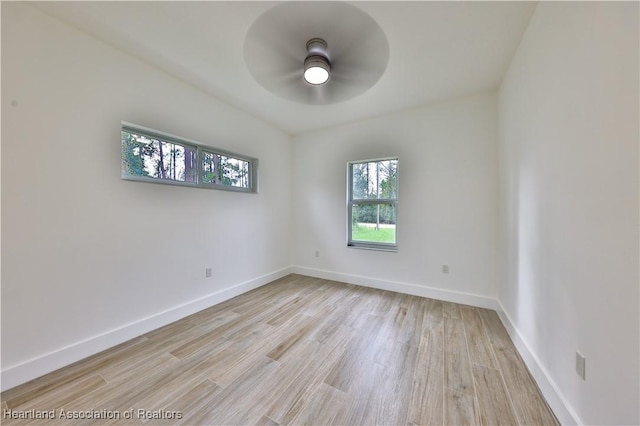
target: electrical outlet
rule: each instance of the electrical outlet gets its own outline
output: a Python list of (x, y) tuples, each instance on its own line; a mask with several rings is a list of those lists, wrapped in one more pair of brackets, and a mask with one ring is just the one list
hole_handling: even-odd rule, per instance
[(576, 352), (576, 371), (579, 376), (584, 380), (586, 380), (586, 358), (578, 352)]
[(211, 269), (210, 267), (205, 269), (205, 277), (208, 278), (212, 277), (212, 267)]
[(320, 257), (320, 252), (317, 250), (316, 249), (315, 254), (314, 252), (316, 258)]
[(442, 265), (442, 273), (448, 274), (449, 272), (449, 265)]

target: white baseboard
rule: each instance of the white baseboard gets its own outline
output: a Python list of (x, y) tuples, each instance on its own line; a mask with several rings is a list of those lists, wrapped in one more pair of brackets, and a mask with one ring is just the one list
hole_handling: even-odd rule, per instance
[(26, 361), (3, 369), (1, 373), (1, 390), (3, 391), (14, 387), (51, 372), (136, 337), (217, 304), (290, 274), (292, 270), (288, 267), (241, 283), (153, 315), (86, 339)]
[(496, 310), (498, 307), (496, 299), (484, 296), (461, 292), (441, 289), (414, 284), (380, 279), (376, 278), (330, 271), (299, 266), (291, 266), (291, 272), (293, 273), (348, 283), (368, 287), (424, 297), (485, 308)]
[(515, 325), (499, 300), (497, 302), (499, 308), (496, 310), (501, 320), (513, 342), (535, 380), (546, 400), (562, 425), (580, 425), (584, 424), (564, 397), (547, 371), (540, 362), (538, 358), (523, 338)]

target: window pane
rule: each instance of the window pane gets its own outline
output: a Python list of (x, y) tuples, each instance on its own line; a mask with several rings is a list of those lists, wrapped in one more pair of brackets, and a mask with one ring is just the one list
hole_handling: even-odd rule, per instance
[(352, 164), (352, 192), (354, 200), (361, 199), (377, 199), (381, 198), (388, 199), (395, 199), (397, 196), (397, 160), (393, 159), (389, 160), (357, 163)]
[(196, 161), (196, 148), (157, 139), (123, 130), (121, 134), (123, 171), (130, 176), (146, 177), (164, 180), (171, 180), (185, 182), (195, 182), (197, 172)]
[(396, 207), (392, 204), (354, 204), (352, 207), (352, 241), (371, 242), (376, 242), (396, 244)]
[(250, 188), (249, 173), (249, 162), (220, 154), (203, 151), (202, 160), (202, 169), (203, 173), (202, 178), (203, 182), (243, 188)]

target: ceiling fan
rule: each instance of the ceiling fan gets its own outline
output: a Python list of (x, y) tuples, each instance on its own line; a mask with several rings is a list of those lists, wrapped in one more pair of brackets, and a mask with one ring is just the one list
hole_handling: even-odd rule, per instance
[(244, 57), (249, 71), (261, 86), (278, 96), (296, 102), (314, 105), (324, 105), (345, 101), (362, 94), (378, 82), (388, 65), (389, 46), (384, 32), (373, 18), (357, 7), (341, 2), (305, 1), (294, 1), (280, 4), (266, 11), (251, 26), (246, 37), (244, 47)]

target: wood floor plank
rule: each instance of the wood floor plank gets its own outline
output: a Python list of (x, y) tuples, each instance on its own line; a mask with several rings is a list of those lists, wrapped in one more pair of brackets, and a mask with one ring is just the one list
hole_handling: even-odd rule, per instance
[(371, 348), (371, 344), (375, 337), (376, 332), (384, 321), (383, 317), (371, 316), (367, 326), (359, 333), (357, 338), (351, 342), (346, 350), (340, 359), (328, 373), (325, 379), (325, 383), (348, 393), (351, 386), (358, 374), (358, 369), (363, 367), (362, 361), (366, 356), (367, 350)]
[(492, 368), (497, 368), (496, 362), (490, 344), (489, 338), (486, 333), (484, 326), (479, 313), (476, 308), (462, 305), (461, 310), (469, 352), (471, 363), (477, 365)]
[(279, 424), (271, 419), (267, 416), (262, 416), (258, 421), (256, 424), (256, 426), (278, 426)]
[(460, 309), (460, 305), (453, 303), (444, 301), (442, 302), (443, 310), (443, 316), (449, 318), (460, 319), (461, 317)]
[(135, 401), (143, 400), (155, 392), (155, 390), (171, 382), (184, 374), (193, 368), (198, 368), (198, 365), (210, 362), (210, 358), (195, 358), (183, 361), (172, 368), (155, 370), (151, 374), (140, 376), (136, 376), (137, 379), (134, 386), (124, 387), (118, 384), (114, 387), (110, 389), (111, 393), (100, 398), (96, 409), (103, 410), (124, 411), (130, 408)]
[(411, 401), (408, 420), (415, 425), (444, 425), (444, 322), (439, 322), (432, 328), (428, 334), (422, 336), (417, 355), (415, 374), (411, 396)]
[(445, 359), (444, 378), (445, 402), (445, 424), (466, 425), (480, 424), (476, 402), (473, 378), (465, 337), (463, 324), (460, 319), (444, 316), (444, 355)]
[(351, 304), (353, 298), (357, 293), (357, 286), (349, 285), (346, 286), (338, 282), (330, 281), (328, 284), (329, 290), (326, 299), (321, 303), (313, 303), (308, 305), (304, 311), (305, 314), (313, 316), (317, 316), (327, 312), (337, 313), (347, 305)]
[(426, 306), (423, 302), (424, 299), (416, 296), (410, 296), (408, 309), (406, 318), (402, 325), (397, 339), (412, 346), (419, 346), (421, 339)]
[(303, 299), (299, 295), (281, 306), (279, 310), (275, 312), (271, 318), (267, 319), (266, 323), (270, 325), (277, 326), (284, 324), (297, 314), (299, 310), (299, 305), (296, 304), (300, 303)]
[(324, 383), (320, 383), (317, 387), (313, 388), (299, 399), (284, 416), (284, 424), (298, 425), (311, 424), (332, 424), (337, 413), (345, 402), (346, 397), (345, 393)]
[(357, 301), (357, 299), (348, 299), (344, 307), (338, 307), (329, 315), (322, 324), (320, 324), (316, 330), (312, 332), (309, 338), (319, 342), (324, 343), (334, 335), (340, 327), (344, 325), (346, 318), (350, 316), (352, 309)]
[(304, 277), (301, 276), (295, 280), (294, 285), (282, 285), (282, 281), (273, 286), (264, 286), (255, 290), (250, 300), (240, 295), (231, 300), (235, 302), (231, 310), (236, 313), (245, 314), (255, 307), (266, 303), (287, 301), (289, 296), (305, 294), (305, 292), (311, 292), (315, 290), (315, 286), (309, 284), (316, 278)]
[(505, 348), (496, 350), (496, 356), (507, 387), (507, 390), (513, 403), (514, 410), (520, 424), (553, 425), (559, 424), (556, 418), (546, 403), (543, 398), (539, 397), (540, 392), (535, 382), (528, 371), (523, 361), (514, 349)]
[(442, 323), (444, 316), (444, 309), (443, 302), (438, 300), (432, 299), (424, 299), (423, 304), (425, 304), (425, 308), (423, 322), (423, 330), (428, 331), (430, 326)]
[(131, 407), (136, 410), (140, 409), (153, 410), (168, 409), (173, 402), (177, 400), (198, 384), (207, 380), (206, 378), (217, 361), (215, 357), (209, 357), (201, 363), (185, 371), (171, 380), (167, 381), (163, 386), (158, 386), (154, 392), (145, 397), (131, 402)]
[(403, 296), (403, 294), (386, 292), (378, 289), (368, 289), (367, 293), (373, 297), (372, 301), (377, 303), (373, 304), (373, 308), (370, 313), (373, 315), (382, 316), (387, 315), (390, 310), (394, 307), (394, 302), (398, 302)]
[(191, 357), (200, 353), (208, 353), (212, 351), (219, 351), (221, 347), (230, 345), (232, 341), (236, 341), (255, 331), (257, 327), (262, 329), (267, 325), (260, 322), (256, 324), (247, 325), (247, 319), (240, 316), (236, 316), (232, 319), (205, 333), (194, 336), (189, 341), (178, 347), (170, 349), (170, 353), (174, 356), (180, 359)]
[(336, 333), (339, 328), (343, 326), (339, 314), (338, 318), (328, 317), (326, 321), (321, 324), (309, 337), (310, 339), (321, 343), (325, 343), (329, 339)]
[(64, 409), (69, 411), (160, 412), (180, 411), (181, 418), (86, 419), (82, 420), (19, 420), (1, 419), (3, 424), (83, 425), (104, 424), (143, 424), (149, 426), (164, 424), (321, 424), (350, 425), (389, 424), (415, 425), (436, 424), (558, 424), (495, 311), (292, 274), (28, 383), (1, 393), (2, 409)]
[(179, 360), (169, 353), (165, 352), (151, 358), (132, 358), (131, 362), (119, 364), (99, 371), (101, 376), (107, 383), (120, 383), (128, 381), (133, 374), (144, 375), (152, 374), (153, 371), (171, 368), (172, 364), (178, 364)]
[(364, 356), (368, 356), (373, 361), (382, 365), (386, 365), (393, 361), (393, 350), (397, 345), (397, 340), (403, 324), (406, 318), (407, 306), (399, 303), (397, 306), (393, 306), (383, 320), (382, 324), (378, 326), (374, 332), (373, 338), (370, 339), (363, 351)]
[(299, 399), (304, 397), (306, 390), (310, 387), (317, 386), (324, 381), (327, 375), (342, 358), (349, 344), (354, 338), (354, 333), (347, 327), (341, 327), (331, 340), (324, 344), (309, 340), (306, 345), (302, 345), (296, 348), (298, 357), (290, 357), (284, 360), (285, 364), (281, 366), (282, 375), (285, 380), (276, 380), (273, 402), (269, 406), (265, 414), (272, 419), (279, 423), (283, 423), (286, 415)]
[(287, 333), (278, 339), (277, 346), (267, 353), (266, 356), (276, 361), (278, 361), (282, 356), (302, 339), (303, 339), (308, 335), (319, 325), (315, 318), (301, 314), (301, 319), (298, 321), (293, 321), (289, 323), (291, 325), (287, 329)]
[(309, 388), (309, 382), (313, 381), (317, 373), (317, 368), (313, 365), (314, 355), (321, 353), (326, 355), (326, 347), (316, 341), (309, 341), (304, 345), (299, 346), (294, 349), (292, 355), (297, 357), (297, 362), (290, 362), (280, 363), (279, 372), (271, 383), (270, 398), (266, 403), (263, 411), (267, 417), (278, 423), (282, 423), (284, 417), (299, 396)]
[(210, 401), (208, 409), (202, 410), (201, 415), (197, 420), (196, 424), (255, 424), (264, 414), (256, 409), (256, 402), (263, 398), (268, 398), (268, 390), (279, 365), (276, 361), (263, 356), (250, 370), (246, 371), (241, 380), (237, 380), (237, 385), (228, 387), (222, 390), (214, 399)]
[(394, 361), (389, 363), (382, 376), (374, 393), (374, 399), (377, 410), (376, 424), (384, 425), (391, 424), (407, 424), (411, 400), (408, 396), (411, 394), (415, 375), (416, 361), (418, 348), (407, 343), (396, 342), (396, 346), (392, 351), (393, 355), (390, 357)]
[(49, 392), (54, 392), (59, 388), (65, 384), (83, 380), (88, 374), (92, 374), (95, 370), (121, 359), (125, 358), (130, 354), (134, 352), (138, 345), (144, 343), (147, 339), (144, 337), (138, 337), (93, 356), (64, 368), (53, 372), (12, 389), (6, 391), (2, 393), (2, 398), (10, 410), (32, 399)]
[(494, 349), (505, 349), (512, 348), (513, 344), (497, 313), (491, 310), (478, 308), (478, 311), (485, 327), (490, 342)]
[(223, 391), (220, 387), (205, 378), (195, 386), (177, 398), (170, 404), (166, 407), (166, 411), (172, 412), (173, 411), (180, 413), (180, 417), (179, 421), (172, 421), (170, 419), (162, 424), (197, 424), (192, 421), (193, 416), (185, 415), (185, 413), (194, 413), (194, 416), (203, 410), (207, 410), (212, 402)]
[(27, 411), (32, 409), (42, 411), (54, 410), (66, 404), (107, 384), (107, 382), (99, 375), (95, 374), (83, 378), (76, 382), (71, 382), (61, 386), (54, 392), (48, 392), (34, 398), (19, 406), (15, 407), (16, 410), (23, 410)]
[(503, 385), (502, 378), (499, 370), (476, 365), (473, 365), (473, 372), (478, 400), (478, 409), (481, 421), (483, 425), (512, 425), (517, 423), (516, 417), (508, 397), (506, 390)]
[(320, 292), (314, 294), (313, 302), (307, 303), (301, 311), (303, 314), (311, 316), (317, 316), (323, 311), (332, 306), (342, 290), (336, 290), (334, 282), (329, 281), (325, 281)]
[(542, 396), (536, 384), (517, 351), (499, 317), (495, 311), (484, 309), (478, 309), (489, 338), (497, 364), (503, 377), (507, 392), (510, 396), (517, 419), (519, 424), (555, 425), (560, 424)]
[(356, 375), (353, 381), (353, 387), (354, 391), (347, 393), (347, 397), (344, 404), (338, 411), (334, 419), (333, 425), (371, 425), (376, 424), (378, 409), (375, 405), (375, 392), (378, 385), (378, 379), (383, 373), (385, 367), (372, 361), (366, 359), (362, 361), (361, 370), (362, 374)]
[(150, 341), (158, 340), (163, 341), (177, 335), (184, 333), (190, 333), (197, 332), (201, 329), (210, 329), (214, 328), (226, 319), (232, 319), (239, 315), (224, 307), (231, 302), (227, 301), (196, 313), (188, 317), (174, 322), (155, 330), (149, 332), (144, 335)]
[(174, 349), (170, 350), (170, 353), (177, 358), (181, 359), (185, 358), (222, 339), (228, 331), (243, 324), (244, 320), (239, 315), (234, 313), (234, 315), (227, 317), (229, 320), (224, 322), (217, 327), (215, 327), (206, 333), (194, 336), (187, 342)]
[[(239, 316), (231, 311), (223, 312), (212, 311), (212, 316), (208, 318), (203, 318), (197, 322), (193, 322), (190, 317), (181, 327), (172, 327), (173, 332), (150, 338), (138, 346), (136, 352), (129, 356), (136, 358), (152, 357), (156, 354), (166, 352), (172, 352), (192, 341), (198, 342), (223, 325), (237, 318)], [(119, 362), (127, 362), (123, 360)]]
[(262, 351), (255, 350), (251, 350), (238, 355), (236, 359), (231, 363), (222, 371), (216, 371), (211, 373), (208, 377), (215, 383), (224, 388), (228, 387), (234, 382), (244, 375), (246, 372), (251, 370), (254, 366), (262, 361), (265, 356)]

